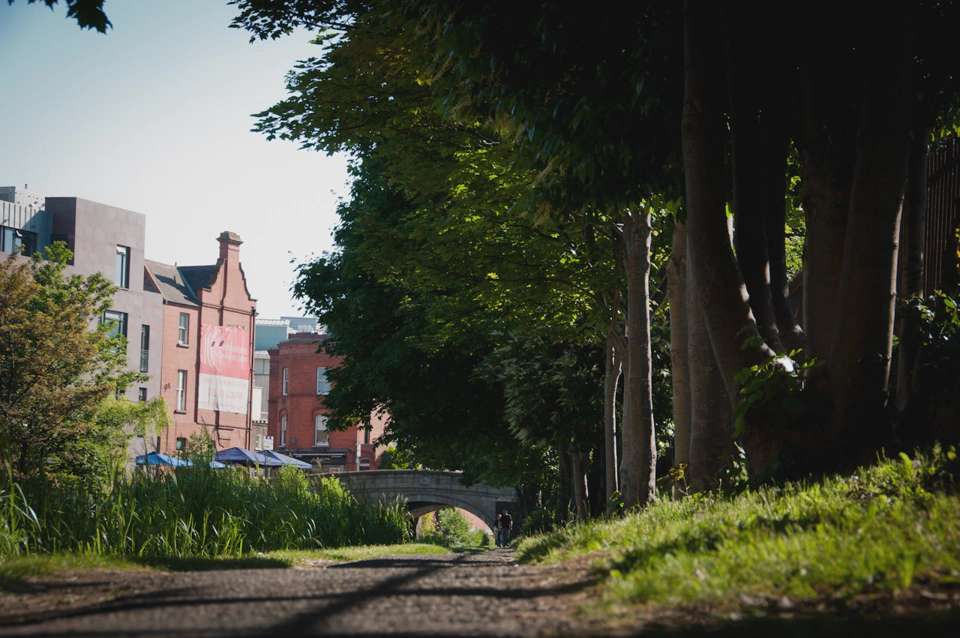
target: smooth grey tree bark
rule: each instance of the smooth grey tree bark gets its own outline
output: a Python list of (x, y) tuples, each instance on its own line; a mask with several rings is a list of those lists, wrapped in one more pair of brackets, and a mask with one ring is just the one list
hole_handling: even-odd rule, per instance
[(656, 449), (652, 399), (652, 358), (650, 338), (649, 279), (650, 272), (651, 218), (649, 211), (635, 210), (626, 212), (622, 218), (625, 271), (627, 284), (627, 342), (623, 416), (622, 455), (620, 483), (626, 509), (655, 500), (656, 464)]
[(618, 474), (616, 428), (616, 396), (622, 369), (621, 361), (623, 340), (617, 338), (612, 328), (608, 333), (606, 340), (606, 355), (604, 389), (604, 433), (605, 455), (605, 477), (606, 497), (608, 501), (613, 498), (614, 493), (619, 489), (617, 478)]

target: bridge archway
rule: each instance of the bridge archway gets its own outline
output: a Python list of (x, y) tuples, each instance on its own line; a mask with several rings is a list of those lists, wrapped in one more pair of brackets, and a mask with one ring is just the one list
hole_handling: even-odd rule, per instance
[(496, 521), (497, 507), (515, 499), (515, 491), (511, 488), (494, 488), (483, 485), (464, 486), (460, 482), (460, 473), (423, 470), (379, 470), (375, 471), (340, 473), (335, 475), (347, 490), (359, 496), (364, 496), (374, 500), (404, 498), (412, 515), (421, 509), (423, 513), (444, 507), (456, 507), (477, 516), (491, 529)]
[(441, 501), (433, 496), (413, 494), (407, 497), (408, 511), (415, 520), (427, 513), (448, 507), (458, 508), (472, 514), (480, 519), (492, 530), (495, 522), (495, 509), (493, 516), (461, 499), (448, 497)]

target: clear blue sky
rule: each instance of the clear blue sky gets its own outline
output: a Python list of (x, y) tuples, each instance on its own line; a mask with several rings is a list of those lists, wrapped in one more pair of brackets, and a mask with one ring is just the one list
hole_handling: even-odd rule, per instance
[(212, 263), (218, 255), (217, 235), (229, 229), (242, 237), (241, 260), (261, 317), (300, 314), (288, 291), (294, 274), (291, 259), (302, 260), (331, 249), (337, 200), (348, 195), (346, 158), (299, 150), (292, 142), (270, 142), (252, 131), (253, 115), (285, 97), (284, 76), (298, 60), (319, 54), (304, 31), (276, 41), (249, 43), (248, 33), (227, 27), (237, 11), (223, 0), (108, 0), (104, 8), (114, 27), (105, 35), (81, 29), (67, 18), (63, 1), (52, 12), (40, 3), (0, 0), (0, 186), (29, 184), (29, 189), (50, 196), (76, 196), (143, 213), (147, 219), (147, 258), (182, 265)]

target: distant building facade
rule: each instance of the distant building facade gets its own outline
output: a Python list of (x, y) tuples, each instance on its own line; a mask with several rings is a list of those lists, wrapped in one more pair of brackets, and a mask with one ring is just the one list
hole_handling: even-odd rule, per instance
[(372, 429), (361, 429), (355, 425), (342, 432), (330, 431), (327, 425), (330, 411), (324, 401), (331, 388), (326, 372), (340, 365), (341, 358), (317, 351), (327, 336), (323, 334), (297, 333), (268, 350), (270, 359), (269, 408), (268, 430), (277, 450), (313, 464), (326, 472), (377, 469), (381, 451), (374, 443), (383, 432), (383, 420), (373, 419)]
[(270, 434), (268, 428), (270, 387), (269, 383), (270, 369), (269, 349), (274, 348), (293, 334), (300, 333), (317, 333), (317, 319), (308, 317), (282, 317), (278, 319), (258, 317), (256, 321), (255, 351), (254, 356), (253, 435), (253, 450), (275, 450), (276, 442)]
[(172, 409), (173, 424), (161, 437), (160, 452), (174, 452), (183, 449), (190, 436), (205, 429), (219, 450), (235, 446), (251, 448), (254, 346), (256, 302), (249, 292), (239, 258), (240, 236), (226, 231), (219, 236), (219, 257), (215, 264), (194, 266), (176, 266), (148, 260), (145, 265), (148, 285), (163, 297), (162, 369), (160, 375), (161, 394)]

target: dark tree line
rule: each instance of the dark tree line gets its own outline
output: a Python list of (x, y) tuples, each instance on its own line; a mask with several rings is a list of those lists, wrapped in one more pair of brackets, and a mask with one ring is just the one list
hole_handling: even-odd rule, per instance
[[(669, 291), (672, 348), (674, 453), (692, 486), (710, 487), (736, 457), (735, 440), (743, 446), (751, 477), (795, 476), (843, 469), (872, 459), (880, 448), (904, 436), (889, 402), (899, 237), (922, 235), (922, 177), (931, 134), (953, 121), (955, 51), (946, 27), (957, 14), (954, 3), (902, 3), (880, 10), (864, 3), (767, 6), (753, 3), (640, 3), (608, 15), (573, 6), (425, 1), (401, 4), (241, 2), (238, 23), (258, 37), (276, 37), (294, 25), (332, 29), (328, 54), (311, 67), (333, 75), (343, 53), (376, 41), (380, 54), (366, 57), (364, 69), (379, 90), (392, 91), (399, 75), (410, 74), (422, 90), (422, 109), (441, 127), (484, 129), (511, 169), (534, 172), (512, 207), (519, 217), (582, 229), (584, 237), (606, 236), (617, 284), (595, 289), (593, 312), (609, 317), (604, 342), (612, 370), (623, 369), (621, 487), (628, 505), (652, 499), (657, 452), (652, 411), (649, 284), (652, 236), (672, 233)], [(323, 116), (331, 90), (327, 79), (260, 116), (263, 130), (306, 142), (325, 138), (304, 125), (311, 117), (340, 136), (355, 130)], [(790, 153), (798, 161), (806, 229), (803, 265), (803, 314), (796, 316), (789, 295), (784, 229)], [(914, 240), (904, 245), (904, 261), (913, 272), (921, 267)], [(391, 101), (402, 111), (407, 95), (394, 93)]]
[[(256, 38), (278, 38), (296, 27), (315, 29), (323, 49), (291, 72), (288, 99), (258, 115), (258, 131), (323, 151), (352, 152), (358, 179), (338, 237), (339, 253), (303, 267), (297, 291), (334, 329), (333, 346), (348, 358), (332, 397), (343, 420), (384, 405), (394, 417), (389, 435), (439, 466), (468, 468), (484, 455), (483, 436), (504, 446), (505, 457), (537, 456), (540, 477), (559, 470), (583, 512), (582, 478), (601, 466), (606, 495), (619, 487), (628, 506), (652, 500), (665, 437), (688, 488), (712, 488), (744, 451), (751, 478), (785, 478), (843, 470), (874, 459), (879, 450), (929, 443), (931, 408), (934, 358), (948, 356), (943, 326), (954, 320), (952, 290), (930, 309), (896, 316), (896, 298), (920, 294), (927, 153), (956, 123), (958, 50), (951, 30), (960, 12), (955, 2), (842, 3), (640, 2), (606, 12), (591, 6), (464, 1), (238, 0), (235, 25)], [(784, 215), (799, 199), (805, 226), (801, 314), (790, 301)], [(440, 406), (453, 392), (445, 382), (469, 369), (456, 385), (488, 397), (466, 411), (500, 425), (487, 433)], [(654, 340), (669, 308), (671, 365), (654, 365)], [(589, 369), (599, 408), (572, 388)], [(395, 375), (409, 360), (409, 385), (385, 385), (387, 362)], [(371, 205), (363, 189), (374, 184), (390, 200)], [(657, 399), (665, 383), (671, 388), (671, 409)], [(402, 405), (417, 401), (418, 407), (404, 417)], [(500, 458), (482, 470), (496, 473)]]

